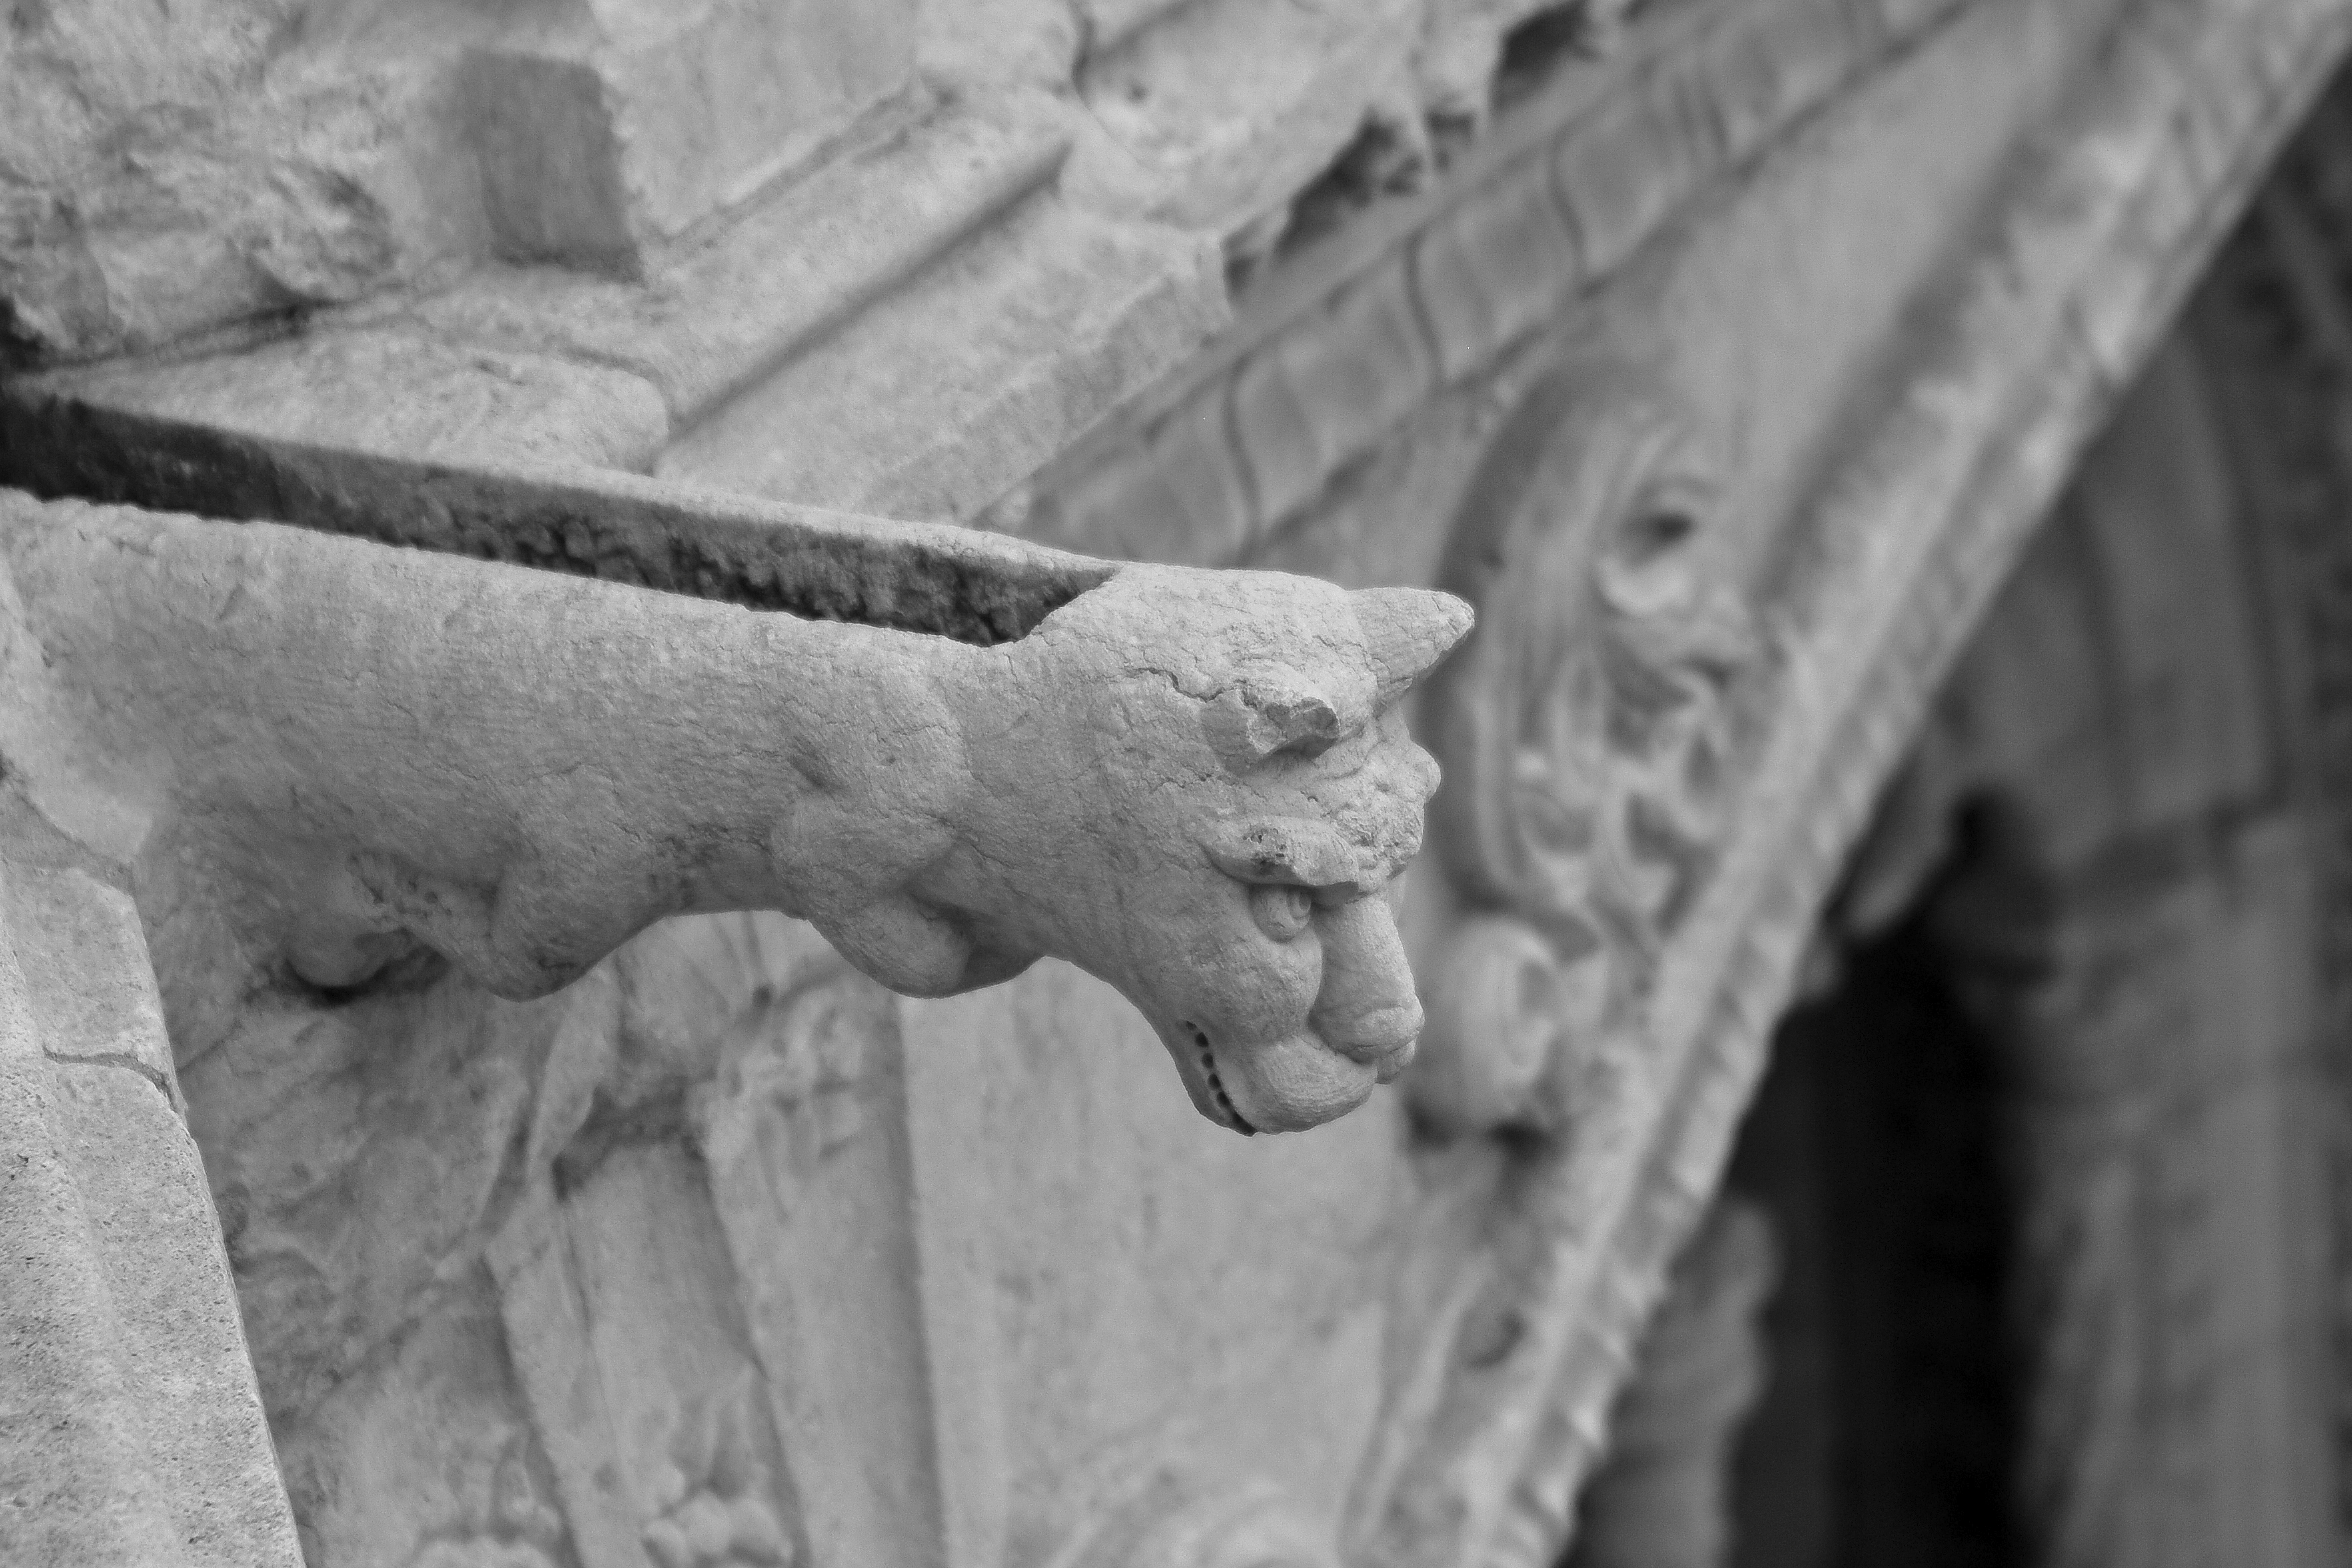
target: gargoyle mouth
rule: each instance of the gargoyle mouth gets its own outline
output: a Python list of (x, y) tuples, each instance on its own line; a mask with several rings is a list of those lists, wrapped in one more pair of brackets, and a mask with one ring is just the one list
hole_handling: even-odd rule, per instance
[(1379, 1080), (1380, 1066), (1340, 1053), (1311, 1031), (1244, 1044), (1220, 1043), (1191, 1020), (1179, 1020), (1182, 1041), (1177, 1045), (1181, 1071), (1197, 1108), (1211, 1120), (1246, 1134), (1304, 1130), (1327, 1123), (1361, 1104)]
[(1218, 1071), (1214, 1051), (1205, 1032), (1188, 1020), (1182, 1025), (1194, 1048), (1209, 1092), (1219, 1112), (1233, 1129), (1246, 1136), (1255, 1136), (1258, 1130), (1235, 1107)]

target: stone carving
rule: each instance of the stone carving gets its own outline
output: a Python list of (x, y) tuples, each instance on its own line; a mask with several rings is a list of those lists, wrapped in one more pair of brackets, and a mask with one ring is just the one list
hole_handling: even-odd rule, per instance
[(1434, 965), (1430, 1059), (1412, 1081), (1417, 1107), (1436, 1124), (1464, 1132), (1512, 1124), (1557, 1126), (1567, 1113), (1562, 1095), (1538, 1087), (1624, 1003), (1696, 890), (1724, 826), (1732, 718), (1731, 688), (1752, 644), (1743, 609), (1700, 583), (1694, 549), (1713, 521), (1717, 494), (1710, 465), (1685, 414), (1643, 375), (1617, 364), (1579, 363), (1557, 371), (1532, 389), (1489, 449), (1440, 571), (1442, 583), (1481, 607), (1482, 627), (1430, 687), (1427, 727), (1451, 780), (1432, 809), (1444, 867), (1475, 913), (1453, 930)]
[(661, 1513), (645, 1527), (641, 1539), (648, 1553), (661, 1568), (765, 1568), (792, 1563), (794, 1551), (765, 1499), (770, 1479), (749, 1431), (750, 1405), (756, 1393), (748, 1375), (726, 1390), (695, 1403), (680, 1412), (669, 1439), (669, 1462), (655, 1478), (653, 1500)]
[(469, 1443), (458, 1461), (467, 1472), (456, 1490), (465, 1505), (463, 1515), (419, 1550), (410, 1568), (553, 1568), (563, 1560), (566, 1531), (559, 1512), (541, 1498), (525, 1452), (527, 1438), (511, 1426), (496, 1436), (494, 1452), (484, 1454)]
[(1345, 591), (1301, 579), (1137, 567), (1108, 575), (1076, 560), (1026, 636), (982, 646), (952, 634), (815, 621), (312, 534), (87, 507), (10, 512), (4, 544), (24, 610), (10, 640), (5, 752), (43, 767), (28, 782), (38, 808), (136, 872), (183, 1051), (202, 1051), (251, 986), (287, 977), (331, 994), (370, 985), (436, 953), (504, 997), (539, 996), (567, 983), (652, 920), (677, 912), (769, 906), (808, 918), (857, 967), (899, 991), (936, 996), (1006, 978), (1050, 953), (1114, 983), (1150, 1016), (1202, 1113), (1237, 1131), (1300, 1129), (1347, 1111), (1408, 1061), (1421, 1017), (1382, 890), (1415, 852), (1435, 768), (1407, 736), (1396, 702), (1468, 627), (1463, 605), (1425, 590)]
[(748, 1163), (775, 1214), (787, 1213), (814, 1167), (857, 1134), (863, 1117), (855, 1092), (864, 1069), (869, 1035), (866, 1020), (838, 986), (819, 983), (758, 1008), (754, 1016), (740, 1021), (721, 1047), (718, 1077), (696, 1090), (692, 1122), (700, 1129), (705, 1156), (714, 1166), (730, 1169)]

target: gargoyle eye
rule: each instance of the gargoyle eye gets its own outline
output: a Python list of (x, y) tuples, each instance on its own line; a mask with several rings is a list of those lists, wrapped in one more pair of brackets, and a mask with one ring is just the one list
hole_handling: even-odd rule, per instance
[(1251, 911), (1257, 926), (1267, 936), (1276, 941), (1290, 941), (1307, 928), (1315, 904), (1310, 890), (1288, 884), (1263, 884), (1252, 887), (1248, 895)]

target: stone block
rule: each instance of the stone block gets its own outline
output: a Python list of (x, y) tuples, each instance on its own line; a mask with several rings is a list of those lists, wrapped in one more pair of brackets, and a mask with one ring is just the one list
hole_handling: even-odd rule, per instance
[(502, 250), (511, 257), (596, 266), (634, 277), (650, 250), (806, 161), (908, 84), (913, 65), (914, 7), (910, 0), (710, 0), (684, 7), (653, 0), (587, 0), (526, 12), (500, 38), (470, 52), (465, 66), (465, 99), (475, 117), (491, 223)]

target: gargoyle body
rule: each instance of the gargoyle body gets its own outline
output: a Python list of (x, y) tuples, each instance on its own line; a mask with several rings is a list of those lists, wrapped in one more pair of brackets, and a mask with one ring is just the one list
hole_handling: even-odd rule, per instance
[(185, 1051), (258, 983), (357, 988), (428, 947), (503, 996), (531, 997), (564, 985), (647, 924), (673, 913), (771, 907), (809, 919), (859, 967), (902, 992), (940, 995), (1009, 977), (1044, 954), (1065, 957), (1117, 986), (1151, 1019), (1202, 1113), (1240, 1131), (1304, 1128), (1345, 1112), (1408, 1061), (1422, 1017), (1383, 891), (1414, 852), (1436, 768), (1408, 738), (1395, 701), (1468, 627), (1460, 601), (1414, 589), (1353, 591), (1276, 574), (1130, 567), (1109, 572), (1017, 639), (998, 643), (816, 619), (276, 527), (0, 498), (0, 762), (37, 811), (132, 877)]

